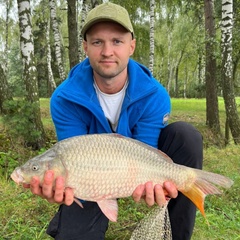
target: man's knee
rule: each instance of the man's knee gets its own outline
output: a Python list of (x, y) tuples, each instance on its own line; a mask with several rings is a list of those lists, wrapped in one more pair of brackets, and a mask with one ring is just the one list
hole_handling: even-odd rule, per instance
[(194, 127), (190, 124), (185, 122), (180, 121), (169, 124), (166, 128), (165, 127), (162, 131), (159, 138), (159, 143), (158, 145), (160, 150), (161, 150), (167, 154), (172, 158), (174, 162), (184, 165), (197, 168), (202, 168), (203, 148), (203, 142), (201, 133)]
[(196, 143), (201, 144), (202, 142), (202, 136), (200, 132), (192, 125), (186, 122), (180, 121), (169, 124), (166, 128), (163, 129), (162, 134), (169, 134), (178, 139), (175, 139), (179, 141), (183, 141), (187, 144), (188, 143), (193, 143), (193, 139), (194, 141), (195, 139)]

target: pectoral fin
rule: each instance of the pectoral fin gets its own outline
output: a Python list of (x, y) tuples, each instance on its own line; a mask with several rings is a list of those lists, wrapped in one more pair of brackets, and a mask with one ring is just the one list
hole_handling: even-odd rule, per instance
[(78, 198), (74, 197), (74, 201), (82, 208), (83, 208), (83, 206), (81, 202)]
[(99, 207), (100, 207), (101, 210), (109, 220), (115, 222), (117, 221), (118, 211), (118, 204), (116, 199), (110, 199), (106, 200), (102, 200), (97, 202)]

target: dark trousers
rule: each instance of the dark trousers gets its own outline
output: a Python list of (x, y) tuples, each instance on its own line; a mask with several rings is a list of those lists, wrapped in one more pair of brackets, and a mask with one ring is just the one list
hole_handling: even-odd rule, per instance
[[(75, 202), (71, 206), (61, 205), (58, 212), (52, 220), (46, 232), (57, 240), (103, 240), (108, 227), (108, 220), (101, 211), (96, 203), (92, 202), (83, 202), (84, 208), (80, 208)], [(174, 122), (163, 129), (160, 135), (158, 145), (160, 150), (161, 150), (171, 157), (174, 162), (179, 164), (201, 169), (202, 167), (203, 151), (202, 136), (193, 126), (184, 122)], [(168, 207), (172, 230), (173, 240), (189, 240), (191, 237), (195, 221), (196, 209), (194, 204), (179, 192), (178, 198), (170, 200)]]
[[(203, 146), (202, 137), (200, 133), (191, 125), (184, 122), (176, 122), (176, 123), (168, 125), (167, 128), (163, 130), (160, 136), (158, 145), (160, 150), (166, 153), (176, 164), (184, 165), (189, 167), (201, 169), (202, 168), (203, 154)], [(194, 227), (196, 212), (196, 208), (194, 204), (187, 198), (179, 192), (177, 199), (171, 199), (168, 205), (168, 208), (172, 231), (172, 240), (187, 240), (191, 239), (192, 232)]]

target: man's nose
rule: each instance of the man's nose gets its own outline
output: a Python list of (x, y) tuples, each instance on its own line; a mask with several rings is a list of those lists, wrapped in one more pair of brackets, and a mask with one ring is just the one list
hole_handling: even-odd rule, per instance
[(101, 54), (104, 56), (111, 56), (113, 53), (113, 47), (111, 43), (106, 43), (108, 42), (104, 43)]

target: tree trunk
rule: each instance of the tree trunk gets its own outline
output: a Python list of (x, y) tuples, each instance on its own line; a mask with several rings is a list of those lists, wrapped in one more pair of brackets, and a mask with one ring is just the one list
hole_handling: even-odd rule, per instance
[(50, 12), (51, 19), (52, 23), (52, 28), (54, 37), (54, 41), (56, 60), (58, 65), (58, 69), (61, 82), (62, 80), (63, 82), (66, 78), (63, 61), (62, 54), (62, 48), (61, 37), (57, 20), (56, 9), (56, 4), (55, 0), (49, 0)]
[(79, 61), (78, 50), (78, 38), (77, 19), (76, 4), (76, 0), (69, 0), (67, 1), (68, 5), (68, 30), (69, 48), (69, 58), (70, 68), (74, 67)]
[[(82, 2), (81, 19), (79, 28), (79, 32), (81, 32), (81, 30), (86, 18), (88, 10), (88, 7), (87, 0), (83, 0)], [(80, 62), (86, 57), (83, 49), (83, 36), (80, 36), (79, 39), (78, 50), (79, 56), (79, 60)]]
[[(87, 14), (90, 10), (94, 8), (98, 5), (102, 3), (102, 1), (100, 0), (82, 0), (81, 20), (80, 22), (79, 31), (80, 33), (82, 28), (82, 27), (84, 24)], [(80, 63), (86, 56), (85, 52), (84, 52), (82, 44), (84, 39), (82, 38), (85, 36), (80, 36), (79, 39), (78, 47), (79, 59)]]
[(205, 44), (206, 56), (205, 76), (206, 82), (206, 109), (207, 107), (206, 114), (207, 114), (206, 119), (207, 124), (213, 132), (216, 137), (220, 136), (220, 129), (219, 112), (218, 105), (217, 86), (216, 73), (217, 71), (215, 53), (215, 44), (214, 44), (216, 36), (214, 16), (214, 11), (213, 0), (204, 0), (205, 23), (205, 30), (206, 46)]
[(5, 113), (5, 109), (4, 109), (3, 105), (5, 101), (10, 100), (12, 99), (11, 95), (9, 91), (9, 88), (7, 80), (6, 73), (3, 66), (2, 65), (1, 63), (0, 66), (0, 114)]
[(177, 60), (175, 74), (175, 86), (174, 95), (177, 99), (179, 96), (179, 83), (178, 78), (179, 80), (178, 76), (179, 72), (179, 67), (181, 63), (185, 50), (185, 47), (181, 50), (179, 59)]
[(172, 73), (173, 71), (171, 67), (171, 61), (170, 57), (171, 58), (170, 54), (172, 46), (172, 32), (170, 28), (169, 27), (167, 32), (168, 40), (168, 44), (167, 65), (167, 78), (168, 76), (167, 83), (167, 90), (170, 94), (171, 89), (172, 75), (173, 75)]
[(10, 8), (10, 4), (9, 0), (6, 0), (6, 19), (5, 30), (6, 32), (5, 37), (5, 41), (4, 56), (3, 54), (4, 58), (4, 65), (5, 65), (4, 67), (6, 75), (7, 77), (8, 69), (8, 38), (9, 34), (8, 36), (9, 28), (9, 16)]
[(221, 43), (222, 51), (222, 74), (223, 94), (226, 112), (228, 122), (235, 144), (240, 144), (240, 120), (238, 115), (236, 103), (234, 94), (233, 73), (232, 49), (232, 39), (233, 17), (233, 4), (232, 0), (222, 0), (222, 28), (221, 26), (222, 34), (222, 45)]
[[(204, 46), (203, 46), (201, 41), (198, 41), (197, 44), (198, 62), (198, 84), (201, 85), (205, 83), (205, 72), (204, 51)], [(204, 31), (204, 27), (202, 21), (202, 15), (200, 16), (199, 17), (198, 25), (199, 29), (199, 39), (202, 39), (203, 37)], [(201, 94), (202, 96), (202, 93)]]
[(149, 69), (152, 73), (153, 75), (154, 65), (154, 31), (155, 15), (154, 11), (155, 9), (155, 0), (150, 0), (150, 44), (149, 61)]
[(18, 13), (19, 17), (20, 39), (20, 46), (23, 64), (24, 71), (23, 76), (26, 88), (26, 100), (31, 103), (33, 107), (32, 110), (32, 116), (29, 120), (34, 127), (34, 131), (38, 132), (35, 137), (34, 141), (28, 142), (27, 144), (35, 149), (39, 149), (44, 146), (45, 142), (45, 134), (42, 122), (41, 121), (40, 106), (38, 89), (37, 80), (37, 72), (34, 60), (34, 48), (32, 31), (32, 27), (30, 15), (30, 0), (18, 0)]
[(50, 39), (49, 34), (50, 36), (50, 25), (49, 20), (46, 24), (46, 37), (47, 53), (47, 61), (48, 77), (48, 82), (50, 85), (50, 89), (51, 89), (50, 94), (50, 96), (56, 87), (56, 84), (54, 80), (51, 64), (52, 57), (51, 56), (51, 52)]
[(9, 90), (8, 81), (7, 82), (8, 68), (8, 41), (9, 23), (9, 18), (10, 4), (9, 0), (7, 0), (6, 3), (6, 16), (5, 33), (6, 31), (5, 38), (5, 44), (4, 48), (3, 61), (0, 65), (0, 113), (5, 113), (5, 111), (3, 105), (6, 100), (11, 100), (12, 98), (12, 96)]

